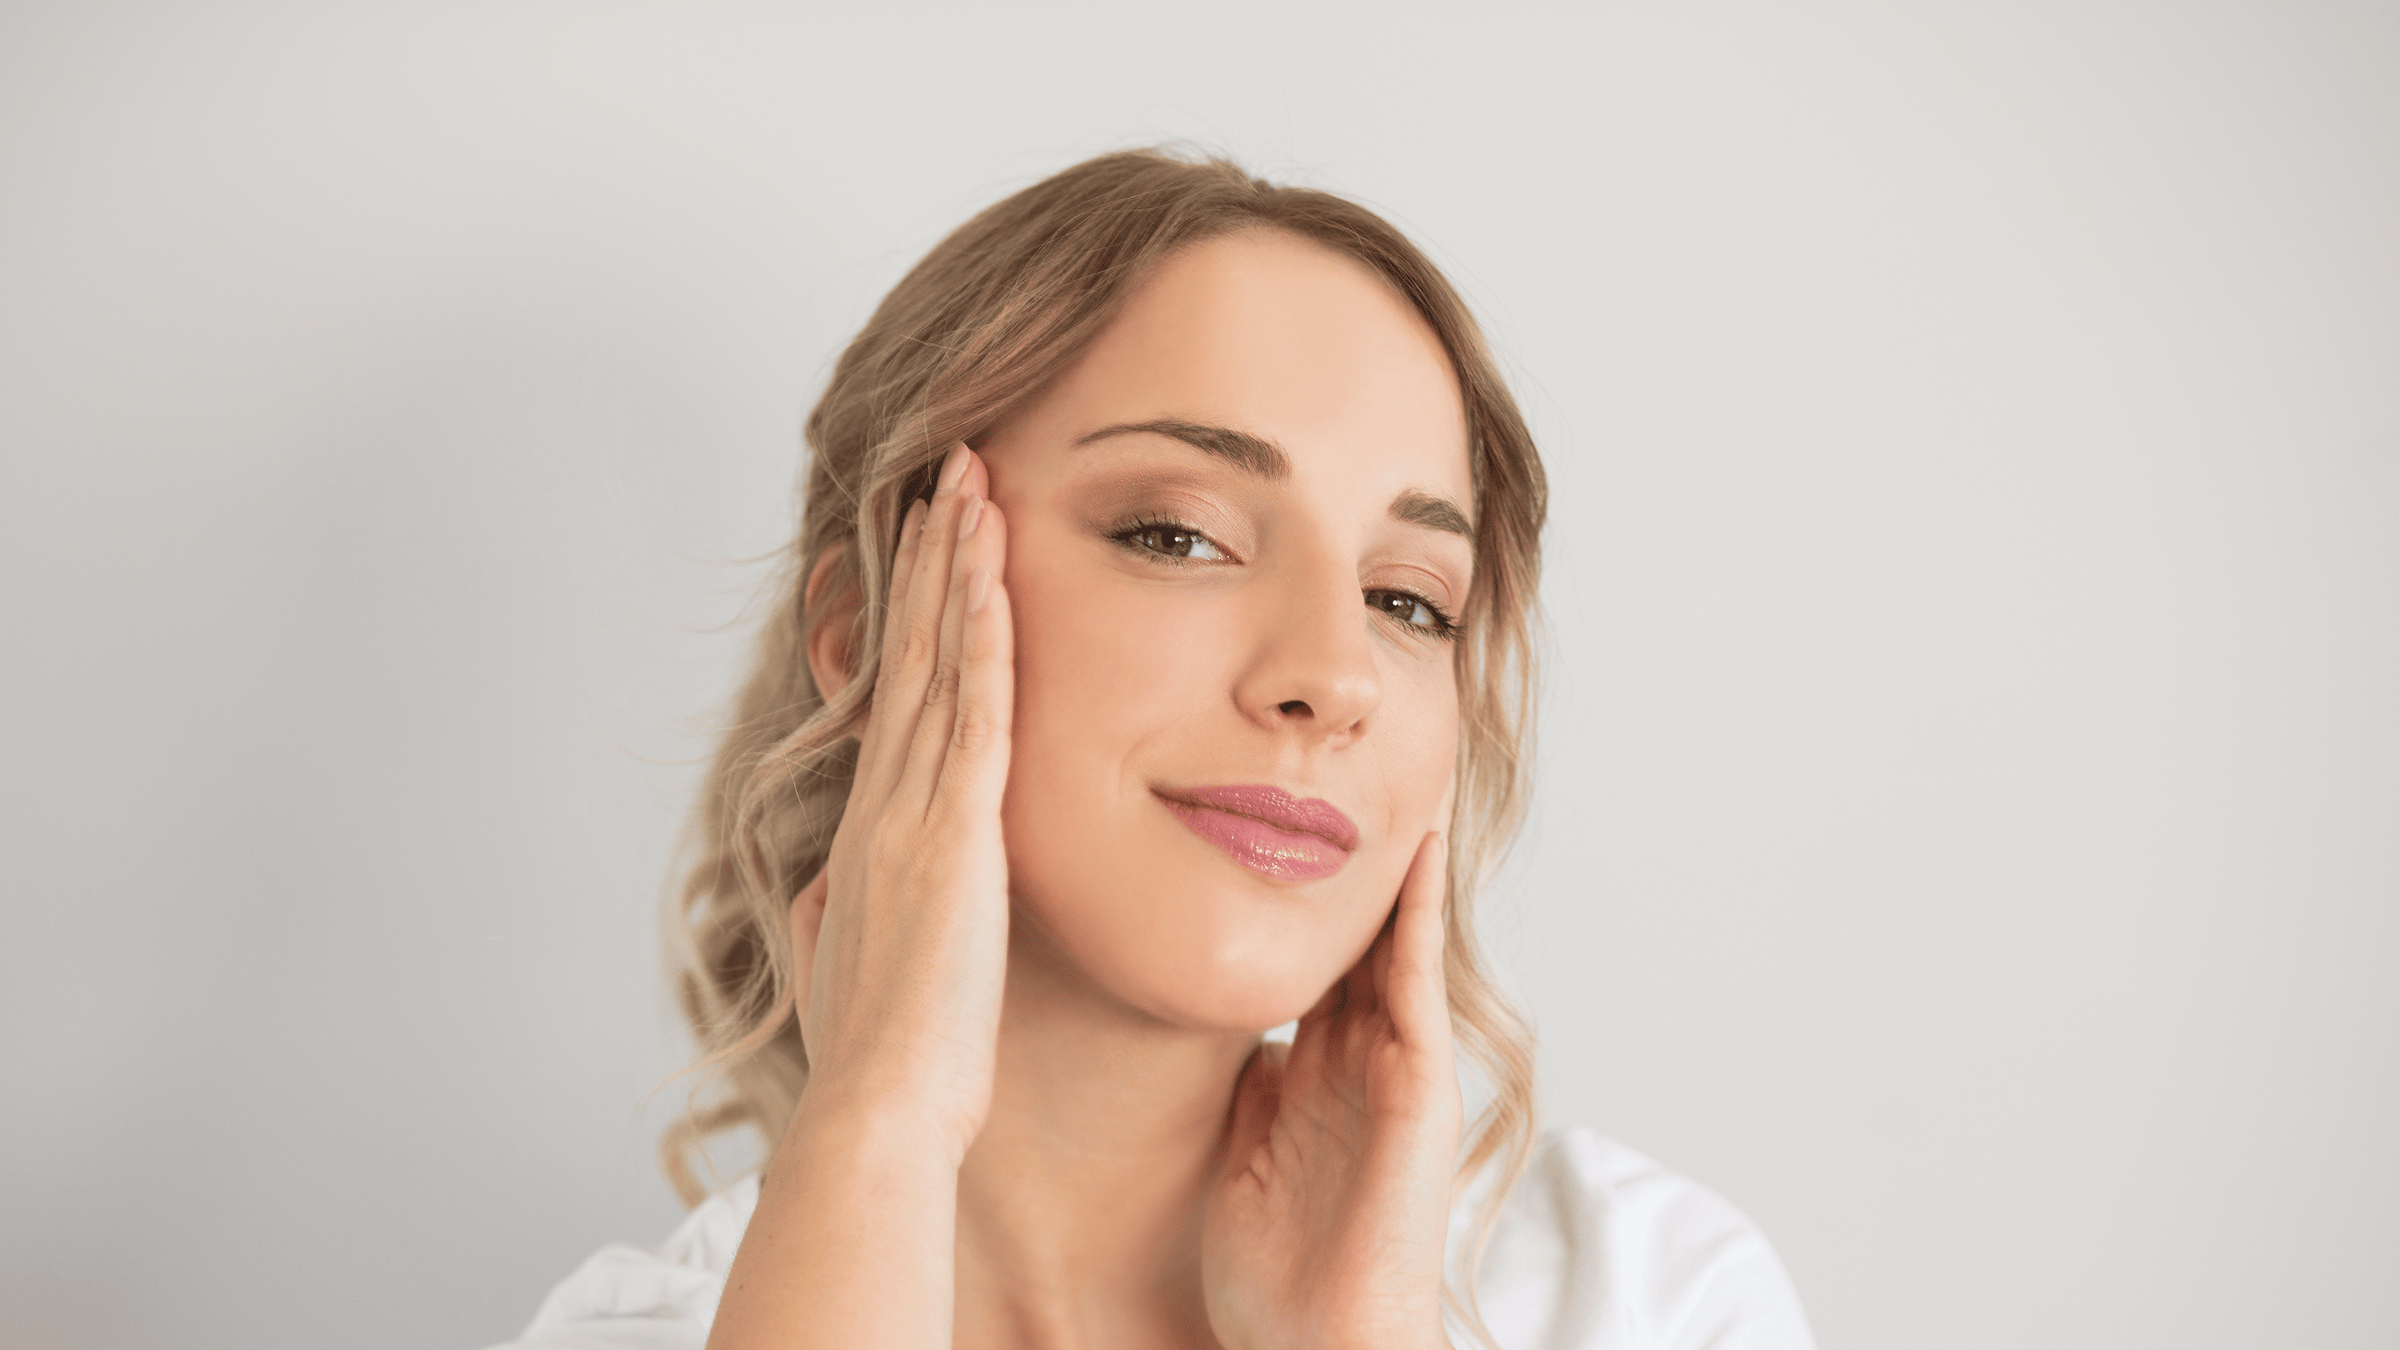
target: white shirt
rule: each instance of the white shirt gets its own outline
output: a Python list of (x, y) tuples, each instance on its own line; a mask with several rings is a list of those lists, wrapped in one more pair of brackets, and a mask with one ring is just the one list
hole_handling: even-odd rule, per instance
[[(1496, 1223), (1482, 1261), (1478, 1291), (1484, 1321), (1505, 1350), (1815, 1350), (1801, 1305), (1781, 1263), (1759, 1230), (1728, 1202), (1633, 1151), (1585, 1130), (1572, 1128), (1543, 1136)], [(654, 1251), (616, 1244), (602, 1249), (551, 1291), (521, 1338), (500, 1350), (702, 1350), (737, 1246), (758, 1199), (758, 1180), (751, 1176), (704, 1202)], [(1452, 1214), (1449, 1236), (1450, 1259), (1461, 1262), (1477, 1204), (1489, 1185), (1478, 1180)], [(1475, 1340), (1453, 1325), (1453, 1344), (1471, 1347)]]

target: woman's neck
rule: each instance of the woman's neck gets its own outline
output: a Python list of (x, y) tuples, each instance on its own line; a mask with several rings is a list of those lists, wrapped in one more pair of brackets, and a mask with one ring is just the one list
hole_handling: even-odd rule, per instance
[(958, 1204), (957, 1345), (980, 1350), (1081, 1347), (1214, 1347), (1200, 1295), (1199, 1242), (1202, 1210), (1221, 1161), (1223, 1133), (1234, 1086), (1257, 1036), (1173, 1028), (1099, 990), (1031, 925), (1020, 922), (1012, 940), (991, 1113), (960, 1171)]

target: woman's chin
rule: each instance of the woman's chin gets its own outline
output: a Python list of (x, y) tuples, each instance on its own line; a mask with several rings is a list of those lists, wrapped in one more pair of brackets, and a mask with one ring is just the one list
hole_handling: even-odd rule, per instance
[(1261, 950), (1259, 943), (1127, 945), (1114, 951), (1090, 952), (1081, 964), (1094, 982), (1124, 1002), (1170, 1025), (1198, 1031), (1257, 1034), (1297, 1019), (1315, 1005), (1341, 972), (1340, 964), (1297, 944)]
[(1168, 1025), (1198, 1031), (1257, 1034), (1294, 1020), (1310, 1009), (1349, 968), (1372, 935), (1380, 913), (1344, 913), (1338, 904), (1301, 908), (1282, 896), (1256, 896), (1238, 888), (1151, 888), (1129, 905), (1125, 886), (1094, 886), (1086, 904), (1079, 892), (1020, 890), (1017, 910), (1046, 939), (1048, 957), (1075, 971), (1069, 980)]
[(1325, 986), (1304, 990), (1247, 987), (1232, 981), (1214, 984), (1196, 980), (1172, 990), (1171, 1003), (1153, 1002), (1148, 1010), (1166, 1022), (1192, 1030), (1257, 1035), (1295, 1020), (1317, 1003)]

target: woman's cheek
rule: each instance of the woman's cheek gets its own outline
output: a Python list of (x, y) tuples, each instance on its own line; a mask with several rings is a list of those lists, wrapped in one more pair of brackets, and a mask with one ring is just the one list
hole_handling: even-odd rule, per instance
[(1415, 845), (1425, 830), (1445, 829), (1450, 825), (1445, 807), (1454, 787), (1461, 719), (1455, 675), (1444, 646), (1438, 659), (1422, 659), (1388, 673), (1382, 723), (1376, 730), (1378, 757), (1384, 767), (1384, 787), (1391, 811), (1391, 829), (1404, 850), (1413, 856)]

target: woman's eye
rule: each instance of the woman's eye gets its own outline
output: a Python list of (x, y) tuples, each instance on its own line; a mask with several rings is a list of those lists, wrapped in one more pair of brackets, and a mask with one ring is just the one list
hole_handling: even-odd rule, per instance
[(1455, 626), (1450, 618), (1424, 598), (1409, 592), (1389, 590), (1374, 590), (1366, 593), (1366, 601), (1369, 607), (1396, 618), (1406, 625), (1439, 636), (1449, 636)]
[(1215, 543), (1196, 531), (1179, 525), (1157, 524), (1140, 526), (1121, 533), (1117, 538), (1143, 550), (1170, 557), (1206, 560), (1223, 560), (1225, 556)]

